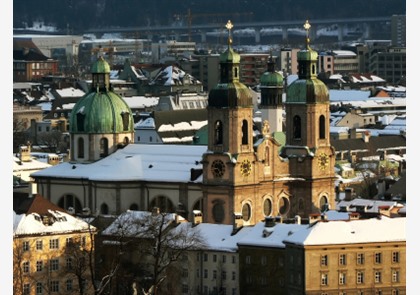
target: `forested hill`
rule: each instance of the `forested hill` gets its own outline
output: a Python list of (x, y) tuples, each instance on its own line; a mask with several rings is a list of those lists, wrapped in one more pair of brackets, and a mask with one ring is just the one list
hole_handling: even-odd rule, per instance
[(80, 33), (89, 28), (121, 27), (165, 25), (187, 24), (186, 16), (190, 10), (193, 24), (225, 21), (229, 18), (236, 22), (259, 21), (313, 19), (329, 18), (390, 16), (394, 14), (406, 14), (406, 4), (404, 0), (355, 0), (349, 1), (335, 0), (217, 0), (82, 0), (13, 0), (13, 28), (20, 28), (31, 27), (34, 22), (42, 21), (46, 25), (56, 26), (60, 30), (65, 30), (68, 26), (75, 33)]

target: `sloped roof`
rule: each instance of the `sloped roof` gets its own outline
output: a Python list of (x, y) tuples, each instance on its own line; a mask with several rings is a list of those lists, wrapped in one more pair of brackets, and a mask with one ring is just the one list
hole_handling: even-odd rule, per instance
[(390, 135), (388, 136), (370, 136), (369, 140), (370, 141), (366, 143), (362, 138), (352, 139), (331, 140), (331, 144), (335, 149), (336, 151), (361, 150), (367, 150), (375, 154), (378, 150), (383, 149), (406, 147), (406, 139), (404, 136), (396, 135)]
[(33, 213), (37, 213), (41, 215), (48, 214), (49, 210), (53, 210), (58, 211), (65, 212), (65, 210), (50, 202), (46, 199), (41, 196), (41, 195), (38, 194), (33, 197), (29, 197), (20, 204), (19, 207), (15, 210), (17, 214), (25, 214), (27, 215)]

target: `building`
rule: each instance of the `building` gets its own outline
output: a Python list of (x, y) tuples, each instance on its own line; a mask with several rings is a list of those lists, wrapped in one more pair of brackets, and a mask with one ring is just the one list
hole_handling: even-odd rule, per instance
[(319, 54), (319, 71), (327, 74), (328, 75), (337, 74), (346, 75), (359, 72), (359, 60), (357, 54), (352, 51), (346, 50), (333, 50), (329, 52), (324, 52)]
[(398, 47), (406, 47), (406, 15), (392, 15), (391, 18), (391, 37), (392, 45)]
[(90, 92), (80, 99), (73, 109), (70, 122), (70, 161), (32, 174), (40, 193), (63, 208), (74, 207), (76, 211), (88, 206), (92, 212), (118, 214), (127, 210), (149, 210), (158, 206), (162, 212), (178, 212), (188, 220), (192, 218), (194, 210), (202, 211), (204, 223), (233, 224), (240, 215), (244, 225), (252, 225), (269, 216), (293, 217), (297, 215), (307, 219), (310, 214), (322, 212), (326, 207), (334, 208), (335, 188), (335, 153), (329, 139), (329, 95), (327, 87), (316, 77), (317, 53), (311, 49), (308, 42), (298, 55), (300, 69), (299, 78), (289, 85), (285, 103), (286, 115), (286, 143), (282, 147), (272, 135), (269, 124), (265, 122), (260, 136), (254, 136), (254, 102), (251, 90), (239, 81), (240, 67), (240, 55), (233, 50), (230, 37), (228, 48), (220, 57), (220, 81), (209, 93), (207, 110), (208, 140), (207, 146), (191, 145), (134, 144), (131, 109), (109, 87), (109, 66), (101, 57), (92, 68), (93, 84)]
[(89, 262), (89, 254), (92, 249), (92, 241), (91, 237), (95, 235), (97, 229), (85, 222), (67, 213), (62, 209), (48, 201), (40, 195), (36, 195), (21, 202), (18, 207), (14, 208), (13, 225), (13, 273), (14, 291), (18, 294), (26, 294), (31, 295), (48, 293), (69, 294), (79, 294), (81, 290), (89, 293), (93, 291), (91, 280)]
[(152, 59), (152, 63), (164, 63), (168, 61), (176, 62), (179, 58), (191, 56), (196, 49), (196, 42), (182, 42), (174, 40), (167, 40), (167, 41), (156, 43), (152, 43), (151, 46)]
[(285, 270), (287, 274), (286, 283), (287, 294), (293, 295), (302, 294), (406, 294), (406, 217), (390, 218), (382, 217), (360, 220), (319, 221), (285, 238), (283, 242), (286, 246), (285, 252)]

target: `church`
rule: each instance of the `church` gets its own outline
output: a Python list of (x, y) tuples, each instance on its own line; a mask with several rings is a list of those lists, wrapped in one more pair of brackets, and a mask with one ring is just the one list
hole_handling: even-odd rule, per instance
[[(71, 142), (70, 161), (31, 174), (37, 188), (37, 193), (66, 210), (96, 214), (119, 214), (127, 210), (151, 210), (157, 206), (161, 212), (175, 212), (190, 220), (196, 215), (201, 215), (203, 223), (234, 224), (239, 221), (244, 225), (254, 225), (268, 216), (286, 218), (293, 218), (298, 215), (305, 218), (335, 206), (335, 152), (330, 143), (330, 111), (329, 92), (327, 86), (317, 78), (317, 52), (311, 49), (309, 37), (310, 24), (306, 22), (303, 26), (307, 32), (305, 46), (298, 54), (299, 72), (297, 80), (287, 86), (286, 101), (282, 101), (282, 78), (276, 75), (269, 63), (267, 72), (261, 80), (261, 106), (263, 117), (262, 138), (253, 138), (253, 111), (252, 96), (249, 90), (239, 79), (240, 65), (240, 55), (233, 50), (231, 32), (233, 26), (230, 20), (226, 26), (229, 32), (227, 50), (220, 55), (220, 82), (208, 93), (208, 146), (159, 144), (134, 144), (133, 116), (129, 107), (110, 85), (110, 66), (101, 56), (92, 66), (92, 85), (90, 91), (75, 104), (70, 119), (70, 138)], [(282, 131), (281, 114), (282, 107), (286, 113), (285, 127), (286, 143), (281, 146), (272, 135), (274, 131)]]

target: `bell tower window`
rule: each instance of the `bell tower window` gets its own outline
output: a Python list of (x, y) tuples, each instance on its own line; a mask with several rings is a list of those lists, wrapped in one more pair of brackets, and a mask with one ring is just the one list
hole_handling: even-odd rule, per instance
[(216, 121), (215, 126), (215, 144), (223, 144), (223, 126), (221, 121)]
[(78, 149), (78, 158), (84, 158), (84, 139), (82, 138), (78, 138), (78, 145), (77, 143)]
[(107, 156), (108, 154), (108, 139), (106, 138), (101, 138), (100, 141), (100, 157), (102, 158)]
[(319, 138), (321, 139), (325, 139), (325, 118), (322, 114), (319, 119)]
[(248, 122), (247, 120), (243, 120), (242, 123), (242, 145), (247, 145), (248, 143)]
[(293, 138), (296, 139), (301, 139), (301, 118), (299, 116), (295, 116), (293, 119)]

